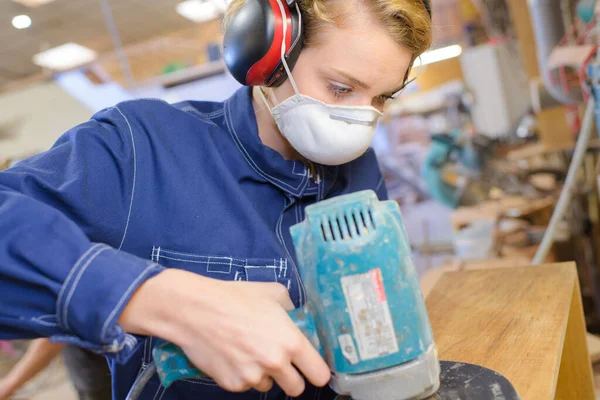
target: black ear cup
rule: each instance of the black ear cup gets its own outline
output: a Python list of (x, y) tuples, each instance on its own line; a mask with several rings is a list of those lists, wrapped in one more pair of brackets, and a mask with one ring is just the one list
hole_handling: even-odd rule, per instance
[[(225, 63), (232, 76), (243, 85), (254, 86), (279, 86), (288, 78), (281, 60), (281, 43), (285, 38), (286, 48), (285, 59), (291, 70), (296, 62), (301, 51), (303, 38), (298, 7), (294, 4), (290, 7), (282, 0), (284, 15), (277, 0), (247, 0), (244, 4), (231, 18), (225, 31), (223, 51)], [(283, 29), (285, 23), (287, 28), (286, 37), (283, 37)]]

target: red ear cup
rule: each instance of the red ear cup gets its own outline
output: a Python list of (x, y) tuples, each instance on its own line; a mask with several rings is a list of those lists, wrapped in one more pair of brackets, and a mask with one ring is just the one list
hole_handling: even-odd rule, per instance
[[(282, 14), (280, 6), (277, 0), (247, 0), (241, 8), (231, 17), (224, 35), (223, 55), (227, 68), (235, 79), (243, 85), (252, 86), (279, 86), (288, 78), (281, 60), (281, 44), (285, 38), (286, 61), (291, 71), (295, 64), (301, 51), (303, 39), (300, 23), (301, 19), (296, 5), (288, 6), (285, 0), (280, 0), (285, 14)], [(286, 37), (282, 36), (284, 24), (286, 24)]]

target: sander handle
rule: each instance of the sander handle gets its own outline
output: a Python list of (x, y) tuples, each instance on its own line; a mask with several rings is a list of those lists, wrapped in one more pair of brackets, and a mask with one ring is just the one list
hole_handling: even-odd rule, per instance
[[(172, 343), (162, 340), (158, 340), (153, 349), (152, 353), (155, 366), (162, 385), (167, 388), (174, 382), (181, 379), (196, 379), (207, 378), (209, 377), (193, 365), (186, 356), (180, 347)], [(319, 339), (313, 314), (305, 306), (288, 312), (290, 316), (296, 325), (323, 357), (323, 350)]]

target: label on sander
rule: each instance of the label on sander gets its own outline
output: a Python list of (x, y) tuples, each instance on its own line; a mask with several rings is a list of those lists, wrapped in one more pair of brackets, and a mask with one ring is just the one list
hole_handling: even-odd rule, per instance
[(376, 268), (366, 273), (341, 277), (341, 282), (359, 351), (360, 359), (367, 360), (398, 352), (399, 350), (380, 269)]

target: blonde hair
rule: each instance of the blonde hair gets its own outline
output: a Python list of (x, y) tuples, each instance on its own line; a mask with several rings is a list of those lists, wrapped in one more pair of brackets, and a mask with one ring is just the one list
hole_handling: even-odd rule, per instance
[[(396, 43), (405, 47), (413, 53), (413, 61), (431, 46), (432, 36), (431, 20), (422, 0), (360, 0), (369, 9), (375, 19), (381, 23)], [(298, 4), (302, 13), (303, 23), (305, 28), (304, 47), (316, 46), (319, 42), (319, 35), (314, 35), (318, 30), (327, 25), (341, 26), (344, 22), (345, 10), (349, 7), (345, 0), (297, 0)], [(223, 23), (224, 29), (232, 15), (239, 10), (246, 0), (231, 0), (224, 17)]]

